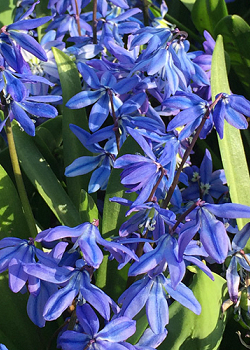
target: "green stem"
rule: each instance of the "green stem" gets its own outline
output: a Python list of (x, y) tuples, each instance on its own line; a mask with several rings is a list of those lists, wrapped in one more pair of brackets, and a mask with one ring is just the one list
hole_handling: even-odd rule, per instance
[(17, 187), (22, 205), (24, 214), (28, 225), (31, 236), (31, 237), (35, 237), (37, 235), (37, 231), (35, 221), (30, 205), (24, 185), (20, 167), (17, 154), (13, 135), (11, 123), (9, 119), (9, 117), (6, 121), (6, 131), (9, 148), (9, 151), (12, 165), (15, 178)]
[(97, 0), (94, 0), (93, 3), (93, 25), (92, 23), (93, 29), (93, 44), (97, 44)]
[(149, 16), (148, 11), (149, 5), (148, 0), (143, 0), (143, 11), (144, 25), (147, 26), (149, 25)]
[(81, 32), (80, 21), (80, 15), (78, 5), (77, 0), (75, 0), (76, 12), (76, 19), (78, 31), (79, 36), (81, 36)]

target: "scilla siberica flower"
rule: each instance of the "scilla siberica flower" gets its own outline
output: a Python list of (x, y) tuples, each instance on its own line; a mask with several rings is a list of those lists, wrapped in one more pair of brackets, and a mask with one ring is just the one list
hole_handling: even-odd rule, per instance
[(151, 193), (156, 185), (163, 180), (163, 176), (168, 173), (163, 168), (173, 161), (174, 150), (171, 143), (166, 144), (163, 152), (159, 159), (156, 157), (146, 139), (133, 129), (128, 128), (129, 133), (134, 137), (145, 153), (147, 157), (140, 155), (127, 154), (118, 158), (115, 162), (114, 167), (124, 169), (121, 175), (121, 183), (125, 186), (129, 188), (129, 192), (141, 191), (132, 206), (137, 206), (147, 201), (154, 193)]
[(109, 350), (113, 349), (120, 350), (126, 350), (127, 348), (122, 345), (122, 342), (135, 333), (136, 329), (136, 322), (127, 317), (122, 317), (116, 318), (105, 325), (103, 329), (99, 331), (99, 322), (98, 318), (92, 309), (88, 304), (84, 304), (81, 306), (77, 306), (76, 310), (76, 314), (81, 327), (82, 327), (82, 332), (70, 331), (65, 331), (59, 338), (58, 343), (64, 350), (80, 350), (84, 349), (93, 350)]
[(70, 165), (66, 167), (65, 174), (68, 177), (72, 177), (89, 173), (89, 172), (93, 171), (88, 187), (88, 192), (90, 193), (95, 192), (99, 189), (105, 190), (108, 182), (108, 181), (115, 158), (117, 154), (117, 148), (115, 143), (111, 140), (107, 142), (103, 148), (97, 143), (89, 144), (88, 142), (91, 136), (88, 132), (75, 125), (70, 124), (70, 128), (80, 141), (86, 149), (93, 153), (99, 155), (93, 156), (84, 156), (80, 157), (73, 161)]
[(33, 4), (29, 10), (24, 13), (18, 21), (14, 23), (7, 26), (2, 27), (0, 31), (0, 50), (7, 61), (15, 60), (14, 54), (12, 50), (8, 46), (9, 44), (13, 45), (16, 43), (29, 52), (41, 60), (46, 61), (47, 57), (45, 52), (37, 41), (32, 37), (28, 34), (25, 33), (30, 30), (38, 27), (42, 25), (52, 19), (52, 16), (48, 16), (40, 18), (34, 19), (24, 19), (32, 13), (35, 7), (40, 1), (38, 1)]
[(50, 242), (55, 241), (62, 238), (71, 237), (75, 243), (72, 250), (77, 248), (79, 246), (83, 254), (83, 257), (87, 264), (95, 268), (99, 267), (103, 259), (103, 254), (101, 250), (97, 244), (101, 245), (107, 250), (115, 257), (120, 254), (124, 254), (130, 256), (131, 259), (138, 260), (137, 256), (125, 246), (121, 244), (107, 241), (101, 237), (101, 235), (97, 226), (98, 221), (92, 224), (87, 222), (79, 225), (73, 228), (65, 226), (60, 226), (40, 232), (37, 236), (36, 241), (41, 242), (41, 241)]
[[(248, 123), (244, 116), (250, 117), (250, 103), (245, 97), (238, 95), (233, 94), (229, 95), (223, 92), (221, 99), (219, 100), (214, 108), (213, 116), (214, 120), (214, 124), (217, 131), (221, 140), (223, 137), (224, 123), (224, 119), (232, 126), (238, 129), (247, 129)], [(217, 94), (216, 98), (219, 96)]]
[(169, 321), (167, 294), (195, 313), (199, 315), (201, 311), (201, 307), (190, 289), (180, 282), (174, 289), (169, 279), (162, 274), (156, 276), (148, 275), (132, 284), (120, 297), (118, 301), (122, 306), (119, 315), (133, 318), (146, 304), (146, 312), (148, 321), (151, 328), (154, 333), (157, 334), (163, 333), (165, 328)]
[(238, 269), (238, 266), (240, 266), (240, 270), (250, 271), (249, 261), (250, 259), (250, 255), (244, 253), (244, 248), (250, 236), (250, 223), (248, 223), (238, 232), (237, 232), (233, 239), (232, 244), (232, 248), (229, 252), (229, 256), (233, 256), (232, 257), (226, 272), (226, 276), (228, 288), (229, 295), (231, 300), (235, 303), (237, 302), (238, 298), (239, 287), (240, 281), (240, 277)]
[(9, 285), (11, 290), (15, 293), (19, 292), (25, 285), (26, 282), (28, 282), (28, 288), (31, 293), (34, 293), (38, 291), (40, 287), (38, 279), (31, 276), (26, 273), (23, 268), (23, 264), (30, 263), (34, 263), (36, 257), (42, 261), (47, 260), (47, 254), (40, 250), (35, 247), (33, 239), (25, 240), (19, 238), (13, 237), (5, 237), (0, 242), (0, 273), (8, 269), (9, 269)]
[(187, 217), (189, 220), (181, 227), (180, 234), (178, 241), (179, 247), (179, 261), (181, 261), (184, 251), (189, 243), (199, 230), (200, 236), (200, 240), (206, 251), (212, 259), (213, 258), (218, 264), (223, 263), (227, 256), (230, 246), (230, 242), (223, 222), (219, 220), (215, 217), (232, 219), (241, 218), (250, 218), (250, 208), (244, 205), (231, 203), (217, 204), (210, 204), (197, 200), (197, 206)]
[(201, 199), (208, 203), (214, 203), (213, 198), (219, 199), (224, 193), (228, 192), (228, 188), (229, 187), (225, 186), (226, 180), (225, 173), (223, 169), (212, 172), (212, 160), (210, 152), (206, 149), (205, 155), (203, 159), (199, 170), (197, 167), (188, 167), (184, 168), (183, 172), (188, 175), (189, 181), (189, 186), (182, 192), (182, 196), (184, 200), (195, 200), (201, 197)]
[(77, 296), (77, 302), (81, 303), (86, 301), (92, 305), (100, 314), (104, 319), (109, 320), (110, 316), (110, 307), (117, 312), (118, 308), (112, 299), (100, 289), (91, 283), (91, 277), (88, 268), (82, 259), (76, 261), (76, 268), (55, 266), (51, 267), (41, 263), (26, 263), (23, 268), (26, 273), (30, 275), (48, 282), (56, 284), (63, 287), (59, 289), (56, 293), (52, 294), (47, 301), (44, 308), (43, 315), (44, 319), (49, 321), (57, 319), (74, 301)]

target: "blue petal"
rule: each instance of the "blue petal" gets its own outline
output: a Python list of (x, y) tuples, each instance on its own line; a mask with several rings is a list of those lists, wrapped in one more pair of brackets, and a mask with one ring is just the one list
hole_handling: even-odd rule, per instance
[(104, 319), (109, 320), (110, 316), (110, 305), (112, 302), (111, 298), (108, 297), (102, 290), (95, 286), (90, 283), (88, 272), (84, 271), (82, 272), (83, 278), (83, 282), (81, 286), (80, 285), (81, 292), (84, 298), (89, 303), (99, 312)]
[(29, 35), (24, 33), (20, 33), (16, 31), (10, 31), (9, 33), (11, 36), (21, 47), (29, 52), (38, 58), (43, 61), (47, 61), (47, 57), (46, 53), (39, 43), (32, 37)]
[(236, 219), (239, 218), (250, 218), (250, 207), (245, 205), (233, 203), (215, 204), (207, 204), (207, 203), (203, 206), (208, 210), (215, 215), (222, 218)]
[(120, 110), (121, 112), (121, 114), (129, 114), (137, 110), (141, 107), (144, 102), (146, 98), (146, 94), (143, 92), (138, 94), (137, 94), (125, 101), (123, 105)]
[(96, 314), (89, 304), (86, 303), (82, 305), (78, 304), (76, 307), (76, 314), (80, 324), (82, 326), (84, 333), (86, 333), (92, 336), (92, 337), (98, 332), (99, 326), (99, 322), (98, 318)]
[(61, 289), (56, 293), (51, 296), (45, 306), (43, 316), (47, 321), (51, 321), (57, 319), (72, 303), (74, 299), (78, 292), (78, 289), (77, 289), (75, 284), (77, 275), (75, 275), (71, 280), (67, 286)]
[(83, 91), (78, 93), (74, 96), (66, 103), (66, 107), (70, 108), (71, 109), (79, 109), (86, 106), (90, 105), (96, 102), (104, 93), (104, 91)]
[(153, 75), (160, 71), (162, 67), (166, 64), (167, 56), (167, 50), (165, 49), (160, 49), (154, 56), (151, 61), (147, 69), (147, 73), (150, 75)]
[(229, 124), (238, 129), (247, 129), (248, 127), (248, 123), (246, 119), (243, 115), (232, 108), (231, 108), (228, 106), (226, 106), (226, 111), (225, 118)]
[(109, 322), (98, 334), (96, 338), (96, 339), (100, 339), (105, 340), (112, 342), (120, 342), (125, 340), (134, 334), (136, 330), (136, 321), (132, 320), (131, 319), (127, 317), (121, 316)]
[(41, 281), (41, 286), (40, 291), (38, 296), (31, 294), (30, 294), (27, 305), (27, 312), (29, 317), (33, 323), (39, 327), (44, 327), (45, 325), (45, 320), (43, 316), (43, 313), (44, 307), (47, 301), (52, 294), (56, 293), (58, 288), (55, 284), (51, 284), (44, 281)]
[(4, 71), (4, 75), (6, 79), (6, 90), (8, 94), (10, 94), (15, 101), (18, 102), (22, 101), (27, 95), (28, 97), (28, 92), (24, 85), (20, 80), (16, 78), (6, 70)]
[(28, 134), (32, 136), (35, 136), (35, 126), (33, 122), (28, 116), (26, 113), (17, 103), (13, 102), (11, 105), (11, 110), (15, 119), (19, 122), (21, 126), (25, 131)]
[(89, 66), (81, 62), (80, 61), (77, 65), (78, 68), (85, 82), (93, 89), (99, 89), (100, 87), (100, 83), (97, 74), (96, 74), (94, 69), (89, 67)]
[(90, 157), (92, 156), (86, 156), (80, 157), (73, 161), (73, 163), (66, 167), (65, 172), (65, 176), (72, 177), (80, 175), (83, 175), (95, 169), (99, 164), (103, 156), (102, 155), (100, 156), (96, 156)]
[(176, 300), (184, 306), (188, 308), (196, 314), (199, 315), (201, 312), (201, 307), (199, 303), (195, 297), (192, 291), (182, 283), (181, 282), (177, 285), (176, 289), (173, 289), (169, 280), (165, 279), (164, 287), (166, 289), (170, 296)]
[(58, 114), (57, 109), (53, 106), (47, 104), (30, 102), (26, 101), (27, 102), (22, 101), (24, 102), (20, 102), (20, 104), (22, 107), (24, 109), (29, 113), (35, 116), (37, 116), (47, 118), (53, 118), (57, 116)]
[(93, 132), (99, 129), (107, 118), (107, 117), (109, 113), (109, 96), (107, 92), (94, 104), (94, 105), (91, 110), (89, 117), (89, 127), (92, 132)]
[(7, 31), (12, 30), (28, 30), (39, 27), (40, 26), (49, 21), (54, 17), (52, 16), (47, 16), (43, 17), (34, 19), (22, 20), (15, 22), (7, 26)]
[(103, 148), (97, 144), (92, 144), (98, 141), (89, 142), (92, 140), (92, 135), (90, 134), (85, 130), (76, 125), (72, 124), (69, 124), (70, 129), (76, 136), (86, 149), (87, 148), (90, 152), (95, 153), (101, 153), (103, 152)]
[(168, 305), (163, 288), (161, 283), (159, 283), (157, 279), (154, 283), (150, 292), (149, 297), (146, 304), (146, 310), (147, 316), (149, 323), (149, 325), (154, 333), (157, 334), (163, 333), (166, 325), (169, 321)]
[(226, 270), (226, 275), (228, 290), (230, 298), (234, 303), (236, 303), (238, 299), (239, 286), (240, 282), (240, 278), (237, 271), (237, 257), (235, 256), (233, 256), (228, 267), (227, 272)]
[(155, 161), (156, 159), (156, 158), (151, 148), (148, 143), (143, 136), (140, 135), (137, 131), (132, 129), (128, 127), (127, 129), (129, 133), (135, 140), (140, 146), (142, 149), (151, 160)]
[(172, 119), (168, 125), (167, 130), (167, 131), (171, 131), (178, 127), (188, 124), (195, 121), (196, 119), (205, 114), (205, 112), (201, 106), (197, 105), (180, 112), (179, 114)]
[(242, 230), (237, 233), (236, 234), (232, 242), (232, 248), (236, 251), (240, 251), (238, 250), (244, 249), (245, 246), (247, 242), (250, 237), (250, 223), (247, 223), (242, 229)]
[(73, 331), (69, 331), (65, 330), (59, 338), (58, 341), (58, 346), (59, 344), (61, 348), (69, 350), (81, 350), (87, 347), (89, 343), (89, 342), (92, 338), (87, 334), (85, 334)]
[(219, 264), (223, 263), (227, 256), (229, 248), (229, 239), (226, 232), (224, 224), (220, 221), (219, 221), (207, 210), (202, 209), (201, 222), (200, 235), (200, 239), (204, 247), (210, 256)]
[(137, 281), (130, 286), (120, 297), (118, 300), (119, 303), (122, 303), (121, 314), (126, 316), (130, 318), (132, 318), (142, 309), (146, 302), (148, 298), (153, 282), (150, 278), (146, 277), (145, 277), (141, 280)]
[(100, 187), (102, 190), (106, 190), (105, 189), (111, 172), (110, 161), (108, 156), (106, 156), (103, 161), (100, 167), (94, 171), (91, 177), (88, 187), (88, 192), (91, 193), (96, 192)]
[(229, 96), (230, 106), (238, 112), (245, 115), (245, 116), (250, 117), (250, 102), (243, 96), (235, 95), (231, 95)]
[(98, 246), (96, 242), (95, 230), (95, 226), (93, 225), (87, 225), (81, 235), (74, 245), (73, 248), (74, 249), (79, 245), (83, 254), (83, 257), (86, 261), (88, 265), (93, 266), (96, 270), (100, 265), (103, 259), (103, 254), (101, 250)]

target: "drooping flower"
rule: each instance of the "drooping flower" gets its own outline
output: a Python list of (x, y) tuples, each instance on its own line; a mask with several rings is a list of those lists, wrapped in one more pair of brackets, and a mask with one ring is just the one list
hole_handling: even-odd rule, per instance
[[(214, 108), (213, 116), (214, 118), (214, 124), (217, 131), (221, 139), (223, 138), (224, 120), (226, 120), (229, 124), (238, 129), (245, 129), (249, 126), (245, 116), (250, 117), (250, 102), (243, 96), (234, 94), (230, 95), (223, 93), (221, 99), (219, 100)], [(216, 98), (219, 96), (217, 94)]]
[(67, 330), (59, 337), (58, 343), (63, 349), (72, 350), (88, 349), (89, 350), (109, 350), (113, 349), (120, 350), (127, 350), (121, 343), (135, 333), (136, 327), (136, 322), (126, 317), (119, 317), (114, 319), (107, 323), (103, 329), (99, 331), (99, 321), (97, 316), (88, 304), (84, 304), (81, 306), (77, 306), (76, 313), (79, 322), (84, 332), (71, 331)]

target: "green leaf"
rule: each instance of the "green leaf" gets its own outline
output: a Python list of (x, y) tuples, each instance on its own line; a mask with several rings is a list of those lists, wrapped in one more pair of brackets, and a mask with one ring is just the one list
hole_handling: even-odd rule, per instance
[(194, 4), (196, 0), (179, 0), (189, 9), (187, 10), (192, 11)]
[(169, 314), (170, 318), (168, 326), (167, 324), (168, 334), (166, 340), (159, 346), (159, 350), (171, 349), (172, 350), (214, 350), (218, 348), (222, 338), (226, 323), (226, 315), (222, 315), (221, 310), (221, 305), (226, 298), (226, 280), (214, 273), (215, 281), (212, 281), (203, 271), (198, 270), (197, 274), (195, 274), (191, 285), (189, 286), (192, 290), (195, 296), (201, 305), (202, 309), (201, 314), (197, 315), (176, 301), (169, 307)]
[(4, 235), (5, 236), (15, 236), (20, 238), (27, 239), (27, 233), (29, 232), (25, 217), (22, 210), (22, 205), (15, 187), (13, 183), (6, 172), (2, 166), (0, 166), (0, 235), (2, 239)]
[[(79, 74), (75, 64), (66, 54), (56, 48), (52, 48), (57, 65), (63, 94), (63, 117), (62, 121), (63, 139), (64, 165), (66, 167), (72, 163), (76, 158), (86, 155), (92, 155), (81, 143), (71, 130), (69, 128), (69, 124), (74, 124), (87, 131), (89, 130), (87, 118), (85, 113), (85, 109), (81, 109), (73, 110), (66, 107), (65, 105), (71, 97), (82, 91)], [(66, 178), (68, 192), (70, 197), (75, 205), (78, 206), (80, 199), (80, 192), (82, 188), (87, 192), (90, 174), (88, 174), (71, 178), (70, 177)]]
[(50, 166), (52, 170), (59, 179), (60, 177), (60, 172), (59, 165), (56, 159), (52, 153), (52, 152), (55, 148), (55, 144), (52, 143), (53, 139), (51, 134), (49, 130), (43, 127), (39, 127), (39, 130), (36, 131), (36, 136), (35, 134), (34, 140), (39, 150), (42, 154)]
[[(27, 299), (27, 295), (23, 295), (19, 293), (15, 294), (9, 289), (8, 282), (8, 274), (5, 272), (0, 275), (0, 307), (1, 311), (0, 324), (1, 333), (3, 333), (5, 337), (5, 344), (8, 348), (8, 349), (12, 350), (12, 344), (19, 350), (34, 350), (34, 344), (36, 344), (35, 349), (40, 350), (45, 349), (42, 345), (41, 340), (38, 335), (38, 327), (36, 327), (28, 317), (26, 307)], [(0, 343), (2, 340), (0, 337)]]
[(62, 115), (58, 115), (57, 117), (50, 119), (49, 119), (36, 128), (36, 132), (39, 132), (40, 134), (40, 127), (45, 128), (49, 131), (52, 136), (52, 141), (50, 141), (51, 144), (51, 142), (55, 143), (55, 146), (58, 147), (62, 144)]
[[(15, 294), (9, 289), (8, 282), (8, 273), (6, 272), (0, 274), (0, 308), (1, 312), (0, 323), (0, 342), (7, 346), (8, 350), (47, 350), (49, 342), (51, 341), (55, 332), (58, 327), (58, 322), (47, 322), (45, 328), (41, 329), (32, 323), (27, 314), (27, 305), (28, 295), (19, 293)], [(55, 344), (52, 343), (54, 346), (55, 349)]]
[(9, 0), (7, 1), (3, 1), (1, 2), (0, 21), (0, 27), (5, 26), (3, 25), (8, 25), (13, 23), (14, 13), (15, 7), (16, 9), (17, 0)]
[(215, 29), (215, 34), (217, 35), (221, 34), (223, 36), (224, 46), (227, 53), (230, 55), (231, 65), (238, 77), (240, 82), (244, 87), (249, 99), (250, 95), (249, 89), (250, 87), (250, 27), (241, 17), (236, 15), (224, 17), (216, 26)]
[(148, 327), (148, 323), (145, 306), (133, 319), (136, 320), (136, 331), (127, 341), (132, 344), (137, 344), (144, 332), (147, 328)]
[(224, 17), (228, 15), (226, 4), (224, 0), (196, 0), (193, 6), (191, 14), (193, 22), (196, 27), (202, 35), (205, 29), (214, 37), (214, 29), (217, 23)]
[[(220, 151), (224, 170), (229, 188), (230, 195), (232, 202), (246, 205), (250, 205), (250, 182), (249, 173), (242, 141), (240, 131), (229, 124), (225, 120), (224, 131), (224, 136), (222, 140), (218, 137)], [(214, 101), (216, 95), (223, 92), (230, 94), (230, 88), (228, 82), (224, 54), (223, 38), (220, 34), (217, 38), (212, 60), (211, 77), (211, 83), (212, 97)], [(240, 230), (249, 220), (245, 219), (238, 219), (237, 223)]]
[(37, 148), (32, 137), (21, 131), (17, 124), (12, 127), (18, 155), (22, 168), (32, 183), (61, 223), (61, 224), (73, 227), (81, 223), (80, 217), (78, 212), (48, 164), (45, 159)]
[(82, 223), (83, 222), (94, 222), (92, 221), (99, 218), (99, 213), (96, 205), (93, 199), (87, 192), (82, 189), (80, 195), (80, 203), (79, 210)]

